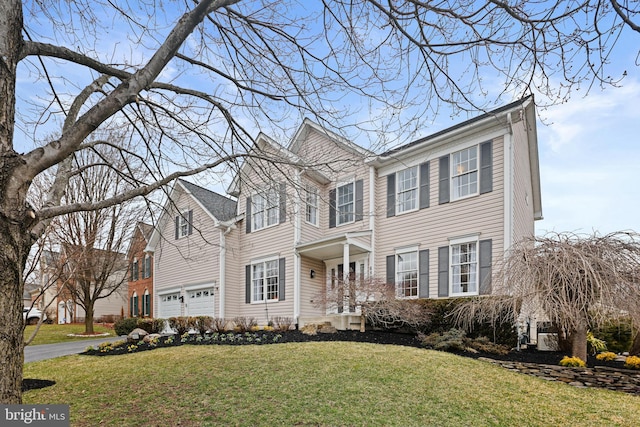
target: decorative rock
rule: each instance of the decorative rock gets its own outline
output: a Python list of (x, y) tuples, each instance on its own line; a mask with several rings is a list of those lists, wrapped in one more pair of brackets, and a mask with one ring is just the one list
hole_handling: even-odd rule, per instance
[(144, 338), (144, 337), (149, 334), (144, 330), (140, 328), (136, 328), (130, 332), (127, 337), (127, 341), (132, 342), (138, 342), (139, 340)]
[(143, 341), (146, 343), (148, 343), (152, 341), (154, 339), (158, 339), (162, 336), (161, 335), (156, 333), (154, 334), (150, 334), (143, 337)]

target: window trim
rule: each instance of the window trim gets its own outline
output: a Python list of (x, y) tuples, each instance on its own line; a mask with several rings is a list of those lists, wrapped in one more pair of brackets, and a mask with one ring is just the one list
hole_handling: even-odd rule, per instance
[[(343, 225), (355, 223), (356, 213), (356, 197), (355, 178), (348, 179), (350, 180), (339, 181), (336, 187), (335, 205), (336, 217), (336, 228)], [(349, 203), (352, 205), (352, 209), (350, 213), (351, 217), (351, 220), (342, 222), (340, 220), (340, 206), (338, 202), (339, 198), (339, 189), (348, 185), (352, 185), (351, 191), (352, 197), (352, 201)]]
[[(317, 187), (308, 184), (305, 188), (305, 222), (311, 225), (318, 227), (319, 225), (319, 206), (318, 202), (319, 198), (319, 192)], [(309, 217), (310, 209), (315, 209), (315, 222), (309, 221)], [(315, 196), (315, 204), (311, 204), (309, 200), (310, 195)]]
[[(271, 257), (253, 261), (250, 263), (251, 283), (251, 295), (250, 304), (257, 304), (274, 303), (280, 301), (280, 264), (279, 259), (277, 256)], [(256, 290), (254, 272), (255, 274), (255, 266), (262, 265), (263, 276), (262, 277), (262, 291), (263, 299), (256, 299), (255, 290)], [(276, 297), (271, 299), (267, 299), (268, 291), (267, 289), (269, 285), (266, 281), (268, 277), (275, 277), (276, 283), (275, 293)], [(275, 263), (275, 276), (267, 276), (267, 264), (272, 262)]]
[(133, 260), (131, 268), (132, 268), (131, 281), (138, 281), (139, 279), (139, 261), (137, 257), (134, 257)]
[[(396, 208), (395, 216), (400, 215), (412, 212), (419, 210), (420, 184), (420, 165), (415, 165), (396, 172), (395, 183), (395, 210)], [(408, 190), (402, 191), (405, 193), (410, 191), (414, 191), (415, 193), (413, 200), (414, 207), (410, 209), (400, 211), (401, 202), (400, 199), (400, 181), (399, 174), (412, 170), (412, 169), (416, 169), (415, 178), (415, 186)]]
[[(479, 237), (476, 235), (470, 236), (453, 239), (450, 239), (449, 244), (449, 269), (448, 273), (449, 277), (449, 297), (459, 297), (476, 296), (480, 295), (479, 290), (480, 284), (479, 279), (480, 275), (479, 244)], [(453, 291), (454, 287), (454, 266), (463, 264), (454, 264), (453, 259), (453, 250), (454, 246), (457, 246), (471, 243), (475, 245), (475, 292), (459, 292), (457, 293)], [(468, 265), (472, 263), (464, 263)]]
[(145, 279), (149, 278), (151, 275), (151, 259), (150, 255), (146, 252), (143, 262), (143, 271), (142, 278)]
[(188, 218), (189, 214), (189, 210), (187, 209), (188, 210), (183, 210), (178, 216), (178, 239), (180, 239), (188, 236), (189, 234), (189, 223)]
[[(420, 294), (420, 261), (419, 246), (415, 246), (399, 248), (395, 250), (395, 276), (394, 280), (395, 288), (395, 294), (397, 299), (418, 299)], [(400, 285), (399, 276), (401, 273), (399, 266), (399, 257), (405, 254), (413, 254), (415, 257), (415, 276), (416, 280), (415, 291), (415, 295), (405, 296), (404, 293), (404, 289), (400, 289)], [(412, 270), (403, 270), (402, 272), (414, 271)]]
[[(278, 185), (275, 182), (273, 185), (260, 191), (253, 193), (250, 198), (251, 204), (251, 232), (257, 231), (276, 226), (280, 223), (280, 193)], [(274, 222), (270, 224), (267, 223), (269, 218), (268, 211), (271, 209), (276, 209), (276, 214)], [(259, 197), (264, 201), (263, 209), (259, 211), (256, 208), (256, 198)], [(255, 218), (259, 213), (262, 217), (262, 227), (256, 227)], [(275, 195), (275, 204), (271, 205), (268, 204), (270, 191)]]
[[(480, 193), (480, 156), (479, 154), (480, 144), (475, 144), (468, 147), (453, 152), (449, 155), (450, 161), (449, 180), (450, 178), (450, 200), (453, 201), (461, 200), (479, 195)], [(466, 151), (475, 150), (476, 165), (475, 169), (458, 173), (456, 173), (456, 166), (454, 162), (454, 155)], [(455, 193), (457, 187), (455, 183), (455, 179), (464, 175), (470, 175), (475, 172), (476, 174), (476, 180), (475, 191), (463, 196), (456, 196)]]

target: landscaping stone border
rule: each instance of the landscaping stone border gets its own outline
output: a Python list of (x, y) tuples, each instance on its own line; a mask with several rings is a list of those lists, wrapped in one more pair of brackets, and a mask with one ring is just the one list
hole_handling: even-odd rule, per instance
[(545, 380), (562, 382), (576, 387), (585, 388), (593, 387), (596, 388), (602, 388), (631, 394), (640, 395), (640, 372), (633, 370), (612, 368), (603, 366), (596, 366), (592, 368), (585, 368), (567, 367), (552, 365), (497, 360), (485, 357), (481, 357), (477, 360), (483, 360), (500, 366), (508, 370), (540, 378)]

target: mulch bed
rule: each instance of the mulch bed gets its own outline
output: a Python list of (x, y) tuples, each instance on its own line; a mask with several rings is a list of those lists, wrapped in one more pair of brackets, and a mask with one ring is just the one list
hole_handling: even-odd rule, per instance
[[(424, 348), (415, 335), (391, 332), (376, 331), (370, 330), (365, 332), (353, 331), (338, 331), (334, 333), (319, 333), (315, 335), (308, 335), (296, 330), (283, 333), (259, 331), (251, 334), (251, 340), (246, 340), (246, 335), (235, 333), (233, 341), (191, 340), (187, 343), (182, 343), (179, 336), (175, 336), (173, 343), (166, 343), (166, 336), (159, 340), (157, 345), (139, 344), (134, 352), (150, 350), (157, 348), (182, 345), (264, 345), (278, 343), (301, 342), (316, 342), (339, 341), (357, 342), (398, 345), (420, 348)], [(459, 352), (454, 354), (465, 357), (477, 358), (484, 357), (493, 359), (552, 365), (558, 365), (560, 361), (566, 354), (559, 352), (548, 352), (526, 349), (519, 351), (512, 351), (506, 355), (500, 355), (485, 353)], [(41, 388), (56, 384), (52, 381), (35, 379), (23, 379), (23, 391)], [(95, 356), (107, 356), (125, 354), (130, 352), (125, 346), (105, 352), (95, 349), (86, 351), (80, 354)], [(598, 361), (592, 356), (588, 356), (587, 365), (591, 367), (596, 365), (617, 368), (624, 368), (623, 362), (612, 362)], [(255, 340), (256, 336), (261, 340)]]

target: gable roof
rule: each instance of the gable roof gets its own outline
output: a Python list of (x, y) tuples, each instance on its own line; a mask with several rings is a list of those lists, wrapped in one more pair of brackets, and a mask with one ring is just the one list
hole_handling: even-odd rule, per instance
[(236, 213), (236, 201), (227, 197), (189, 182), (182, 179), (177, 179), (178, 183), (202, 205), (212, 216), (220, 221), (227, 221), (235, 217)]
[(235, 218), (237, 202), (232, 199), (187, 181), (179, 178), (173, 184), (163, 208), (162, 213), (147, 242), (146, 251), (153, 252), (155, 247), (161, 236), (161, 230), (168, 221), (172, 221), (174, 219), (169, 217), (170, 207), (176, 197), (177, 192), (183, 192), (190, 196), (212, 219), (214, 226), (221, 222), (225, 222)]
[(289, 150), (294, 153), (297, 154), (303, 141), (304, 141), (311, 130), (314, 130), (330, 139), (334, 142), (343, 146), (344, 149), (364, 157), (368, 157), (375, 156), (375, 153), (350, 141), (343, 137), (323, 127), (309, 119), (305, 118), (303, 122), (289, 144)]
[(452, 126), (427, 136), (403, 145), (390, 149), (382, 153), (377, 157), (382, 158), (391, 157), (405, 151), (417, 146), (423, 146), (435, 141), (444, 135), (451, 134), (475, 124), (492, 119), (496, 119), (503, 114), (515, 109), (521, 108), (533, 102), (533, 95), (528, 96), (500, 107), (496, 109)]

